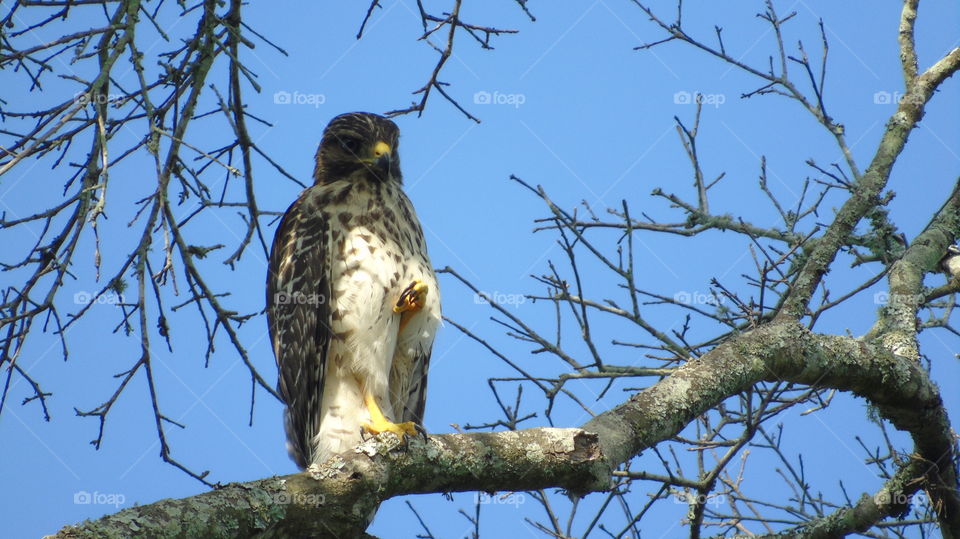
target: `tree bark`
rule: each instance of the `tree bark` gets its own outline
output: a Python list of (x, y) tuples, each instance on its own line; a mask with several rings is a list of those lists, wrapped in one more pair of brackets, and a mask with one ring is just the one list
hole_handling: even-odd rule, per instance
[[(915, 457), (898, 471), (898, 483), (885, 485), (874, 497), (877, 503), (860, 502), (853, 508), (839, 510), (833, 520), (856, 523), (854, 530), (902, 510), (912, 492), (923, 487), (934, 502), (944, 537), (960, 537), (960, 510), (954, 442), (938, 389), (914, 360), (894, 355), (878, 343), (855, 338), (815, 334), (795, 321), (771, 324), (737, 336), (607, 412), (600, 414), (578, 429), (539, 428), (491, 433), (447, 434), (411, 439), (403, 445), (390, 433), (363, 443), (354, 454), (335, 458), (314, 471), (230, 485), (191, 498), (161, 501), (64, 528), (55, 536), (63, 538), (146, 535), (162, 537), (185, 536), (231, 537), (256, 535), (313, 537), (360, 536), (377, 506), (390, 497), (407, 494), (470, 491), (516, 491), (559, 487), (579, 495), (608, 489), (611, 471), (646, 449), (671, 438), (702, 413), (759, 382), (781, 381), (851, 392), (870, 401), (896, 428), (910, 432), (915, 444)], [(899, 493), (898, 503), (879, 503), (891, 492)], [(912, 490), (902, 486), (917, 483)]]

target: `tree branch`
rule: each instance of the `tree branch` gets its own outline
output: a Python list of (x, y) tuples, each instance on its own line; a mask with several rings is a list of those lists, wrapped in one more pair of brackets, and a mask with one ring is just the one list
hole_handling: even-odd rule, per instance
[[(390, 434), (366, 442), (344, 460), (336, 457), (315, 471), (233, 485), (184, 500), (164, 500), (62, 530), (56, 537), (87, 537), (108, 532), (121, 533), (168, 530), (186, 508), (200, 508), (217, 518), (191, 519), (198, 526), (277, 533), (290, 528), (302, 535), (357, 535), (366, 525), (366, 518), (384, 499), (403, 494), (463, 491), (527, 490), (558, 487), (578, 495), (609, 489), (613, 470), (642, 451), (672, 437), (708, 409), (762, 381), (782, 381), (848, 391), (868, 399), (897, 428), (911, 432), (918, 455), (904, 475), (903, 481), (921, 480), (938, 511), (944, 537), (957, 537), (960, 530), (960, 506), (953, 440), (949, 438), (949, 422), (936, 386), (916, 363), (893, 354), (880, 345), (852, 338), (814, 334), (795, 321), (767, 325), (725, 342), (697, 360), (682, 365), (675, 373), (574, 430), (541, 428), (491, 433), (445, 434), (410, 440), (406, 451), (395, 451), (400, 445)], [(189, 533), (201, 534), (214, 528), (189, 529)]]

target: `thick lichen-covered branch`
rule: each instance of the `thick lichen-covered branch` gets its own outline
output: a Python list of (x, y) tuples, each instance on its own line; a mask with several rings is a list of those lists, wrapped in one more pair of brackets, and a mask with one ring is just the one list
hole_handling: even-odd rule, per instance
[(151, 505), (131, 508), (98, 520), (62, 529), (57, 537), (95, 537), (123, 535), (137, 531), (150, 535), (199, 537), (248, 536), (260, 531), (282, 536), (356, 536), (365, 528), (368, 517), (384, 499), (401, 494), (435, 492), (517, 490), (557, 487), (580, 493), (606, 489), (608, 483), (609, 467), (603, 460), (596, 435), (577, 429), (530, 429), (495, 433), (447, 434), (411, 439), (404, 448), (391, 433), (368, 441), (346, 460), (338, 458), (316, 471), (231, 485), (190, 498), (178, 500), (163, 500)]
[[(914, 440), (916, 456), (909, 469), (910, 480), (921, 481), (936, 506), (945, 536), (952, 530), (960, 530), (960, 507), (953, 441), (949, 436), (949, 423), (937, 388), (916, 362), (894, 355), (881, 345), (847, 337), (814, 334), (796, 322), (771, 324), (729, 340), (695, 361), (684, 364), (671, 375), (583, 425), (581, 429), (531, 429), (493, 433), (447, 434), (412, 440), (403, 450), (392, 436), (368, 442), (346, 460), (331, 462), (313, 472), (225, 487), (188, 500), (171, 500), (125, 510), (103, 519), (62, 530), (60, 537), (88, 537), (108, 529), (121, 531), (153, 525), (158, 532), (177, 520), (171, 514), (184, 511), (185, 504), (198, 504), (216, 516), (218, 506), (226, 510), (227, 529), (296, 530), (331, 535), (361, 532), (368, 516), (382, 500), (398, 495), (429, 492), (523, 490), (557, 487), (579, 494), (608, 489), (614, 469), (648, 448), (673, 437), (698, 416), (727, 398), (763, 381), (781, 381), (849, 391), (870, 401), (897, 428), (908, 431)], [(236, 496), (241, 496), (243, 511), (236, 511)], [(193, 518), (190, 525), (209, 520)]]
[(919, 309), (929, 301), (923, 289), (923, 279), (926, 274), (939, 271), (938, 265), (943, 255), (960, 234), (960, 182), (958, 182), (950, 196), (928, 225), (914, 240), (900, 259), (893, 263), (888, 273), (889, 291), (887, 304), (881, 309), (879, 319), (866, 337), (879, 336), (887, 348), (904, 357), (919, 359), (919, 350), (917, 339), (917, 318)]

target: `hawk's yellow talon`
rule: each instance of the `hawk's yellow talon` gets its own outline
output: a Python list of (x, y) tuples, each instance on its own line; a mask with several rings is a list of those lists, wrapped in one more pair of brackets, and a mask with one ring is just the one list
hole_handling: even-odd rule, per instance
[(402, 313), (410, 311), (416, 311), (422, 309), (425, 304), (425, 298), (429, 288), (427, 284), (419, 280), (415, 280), (401, 293), (400, 297), (393, 308), (394, 313)]
[(366, 431), (375, 435), (385, 432), (392, 432), (402, 440), (405, 435), (415, 436), (417, 432), (415, 423), (411, 421), (397, 424), (390, 421), (383, 415), (373, 396), (368, 394), (364, 399), (371, 417), (371, 422), (361, 422), (361, 427)]
[(403, 439), (404, 435), (415, 436), (417, 432), (414, 422), (406, 422), (398, 424), (385, 420), (380, 423), (362, 423), (361, 425), (365, 431), (375, 435), (384, 432), (393, 432), (398, 438)]

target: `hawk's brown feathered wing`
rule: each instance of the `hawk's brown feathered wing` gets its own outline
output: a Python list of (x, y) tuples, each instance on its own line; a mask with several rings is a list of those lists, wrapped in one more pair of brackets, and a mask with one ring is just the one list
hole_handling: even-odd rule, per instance
[[(301, 469), (351, 448), (360, 441), (360, 425), (372, 421), (366, 399), (373, 399), (388, 421), (422, 423), (426, 391), (426, 377), (433, 340), (440, 321), (439, 292), (417, 216), (402, 189), (397, 155), (398, 131), (394, 123), (374, 114), (352, 113), (335, 117), (326, 129), (317, 154), (316, 184), (308, 189), (289, 207), (278, 228), (270, 256), (267, 287), (267, 311), (272, 343), (279, 370), (279, 390), (287, 405), (285, 419), (290, 453)], [(427, 292), (417, 310), (402, 315), (394, 311), (400, 297), (413, 282), (425, 285)]]
[(322, 212), (313, 206), (314, 199), (307, 190), (290, 207), (279, 224), (271, 251), (267, 284), (267, 316), (271, 339), (279, 368), (278, 388), (288, 407), (285, 413), (285, 428), (288, 437), (289, 451), (299, 467), (304, 468), (314, 459), (312, 439), (319, 431), (321, 401), (327, 350), (331, 337), (329, 303), (325, 301), (306, 301), (310, 299), (330, 298), (330, 269), (325, 259), (330, 256), (329, 250), (328, 229)]

